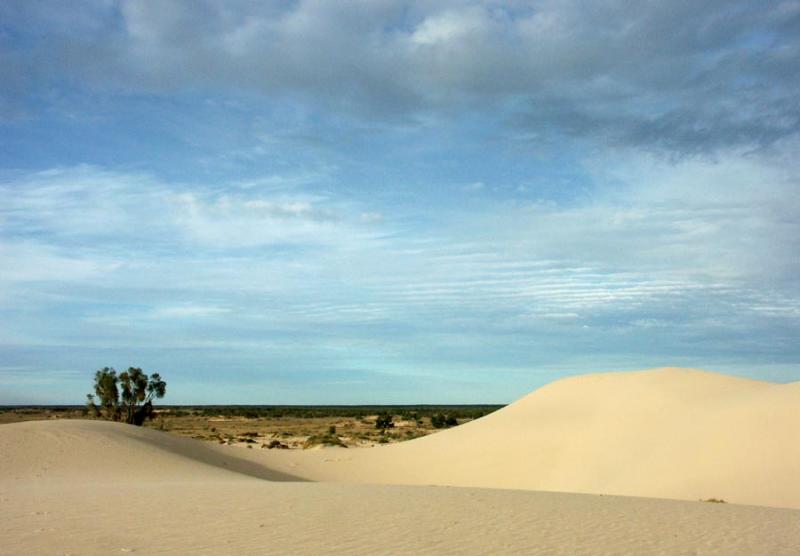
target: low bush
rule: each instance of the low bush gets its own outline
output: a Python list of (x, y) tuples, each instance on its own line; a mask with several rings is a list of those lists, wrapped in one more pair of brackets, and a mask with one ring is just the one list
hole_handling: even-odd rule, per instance
[(262, 444), (261, 448), (276, 449), (287, 449), (290, 447), (289, 446), (283, 443), (278, 440), (273, 440), (268, 444)]
[(316, 446), (337, 446), (346, 448), (347, 447), (338, 436), (329, 434), (325, 434), (321, 435), (312, 435), (306, 440), (303, 446), (304, 449), (310, 448)]

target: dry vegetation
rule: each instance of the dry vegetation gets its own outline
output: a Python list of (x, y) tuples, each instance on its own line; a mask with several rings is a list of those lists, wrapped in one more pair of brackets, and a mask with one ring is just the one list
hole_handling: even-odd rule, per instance
[[(217, 407), (168, 407), (157, 409), (154, 419), (146, 422), (144, 426), (186, 437), (253, 448), (276, 449), (300, 449), (323, 445), (336, 445), (348, 447), (371, 446), (408, 440), (436, 432), (431, 419), (437, 415), (451, 415), (461, 424), (495, 410), (501, 406), (422, 406), (412, 409), (405, 407), (314, 407), (254, 408), (221, 406)], [(85, 409), (78, 407), (0, 408), (0, 424), (34, 420), (89, 419)], [(393, 427), (382, 430), (376, 428), (376, 420), (384, 410), (392, 415)]]

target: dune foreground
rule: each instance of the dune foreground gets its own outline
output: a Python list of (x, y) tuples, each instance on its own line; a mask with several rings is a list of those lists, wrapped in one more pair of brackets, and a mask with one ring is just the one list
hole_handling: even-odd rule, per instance
[[(800, 554), (800, 510), (764, 506), (800, 506), (796, 473), (800, 459), (792, 441), (797, 428), (800, 391), (795, 384), (779, 385), (675, 369), (577, 377), (558, 381), (485, 418), (448, 431), (395, 446), (361, 450), (328, 449), (291, 454), (214, 445), (127, 425), (96, 421), (27, 422), (0, 426), (0, 554), (106, 554), (125, 553), (258, 554), (346, 553), (377, 554)], [(542, 491), (562, 490), (692, 499), (712, 497), (762, 506)]]

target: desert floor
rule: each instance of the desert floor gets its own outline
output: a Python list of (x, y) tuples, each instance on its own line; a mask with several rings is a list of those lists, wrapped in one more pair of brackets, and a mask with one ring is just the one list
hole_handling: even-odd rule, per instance
[[(794, 440), (800, 423), (800, 386), (772, 384), (683, 369), (661, 369), (652, 371), (581, 376), (558, 381), (493, 414), (450, 430), (398, 444), (368, 448), (322, 448), (314, 450), (260, 450), (183, 438), (155, 430), (99, 421), (55, 420), (0, 425), (0, 554), (115, 554), (119, 553), (266, 554), (339, 553), (386, 554), (800, 554), (800, 510), (799, 451)], [(724, 498), (729, 504), (699, 502), (708, 498)]]

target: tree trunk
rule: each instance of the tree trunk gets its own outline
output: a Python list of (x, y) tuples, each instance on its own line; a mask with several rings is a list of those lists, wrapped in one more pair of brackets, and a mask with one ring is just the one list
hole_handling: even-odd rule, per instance
[(153, 410), (152, 403), (148, 401), (143, 405), (135, 410), (132, 416), (133, 418), (131, 423), (137, 426), (141, 426), (147, 418), (152, 418)]

